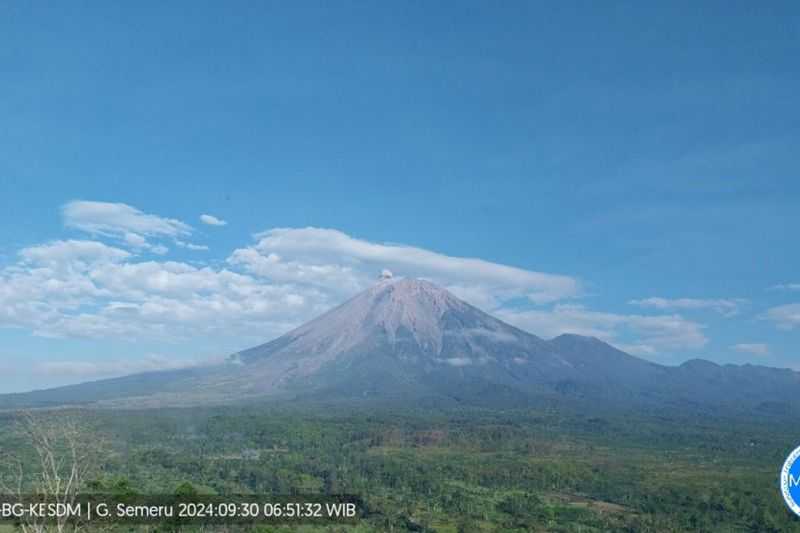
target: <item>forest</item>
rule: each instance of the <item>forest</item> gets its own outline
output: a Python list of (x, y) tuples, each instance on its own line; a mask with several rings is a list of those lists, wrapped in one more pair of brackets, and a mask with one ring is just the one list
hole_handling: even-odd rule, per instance
[[(548, 408), (509, 410), (451, 409), (427, 410), (373, 409), (332, 406), (312, 408), (261, 406), (154, 410), (61, 410), (0, 414), (0, 480), (5, 493), (47, 491), (49, 483), (75, 475), (75, 493), (144, 495), (181, 493), (207, 495), (250, 494), (282, 496), (351, 495), (360, 500), (359, 518), (352, 524), (331, 523), (180, 526), (184, 530), (246, 529), (263, 533), (297, 531), (341, 532), (404, 531), (434, 532), (543, 531), (565, 532), (800, 531), (800, 522), (783, 504), (777, 482), (780, 466), (800, 435), (780, 419), (732, 418), (711, 415), (610, 413), (599, 416)], [(174, 530), (177, 526), (166, 522), (156, 527), (116, 526), (117, 530)], [(3, 533), (26, 525), (6, 521), (0, 527)], [(51, 467), (42, 458), (42, 450), (58, 459)]]

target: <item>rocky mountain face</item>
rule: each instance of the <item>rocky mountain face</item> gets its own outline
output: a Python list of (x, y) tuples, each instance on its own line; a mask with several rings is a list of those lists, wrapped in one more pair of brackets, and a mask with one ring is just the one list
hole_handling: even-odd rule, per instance
[(329, 312), (270, 342), (229, 356), (225, 364), (199, 368), (144, 374), (38, 392), (0, 397), (0, 407), (81, 403), (99, 403), (107, 405), (189, 405), (260, 400), (355, 401), (398, 401), (404, 405), (463, 404), (482, 406), (520, 406), (540, 401), (570, 402), (590, 408), (716, 408), (720, 406), (785, 413), (798, 412), (795, 393), (800, 385), (800, 375), (794, 371), (751, 366), (722, 366), (696, 359), (678, 367), (661, 366), (629, 355), (597, 339), (575, 335), (563, 335), (548, 341), (513, 327), (468, 304), (429, 282), (413, 279), (382, 279), (379, 283)]
[(450, 379), (481, 378), (502, 383), (514, 383), (541, 380), (547, 376), (570, 375), (573, 367), (549, 343), (509, 325), (458, 299), (448, 292), (426, 281), (407, 279), (398, 280), (388, 279), (305, 325), (269, 343), (235, 354), (231, 360), (264, 377), (260, 385), (265, 392), (291, 384), (319, 389), (339, 383), (357, 394), (360, 386), (362, 395), (376, 393), (377, 383), (401, 387), (423, 385), (435, 378), (439, 386), (447, 386), (440, 380), (447, 375)]

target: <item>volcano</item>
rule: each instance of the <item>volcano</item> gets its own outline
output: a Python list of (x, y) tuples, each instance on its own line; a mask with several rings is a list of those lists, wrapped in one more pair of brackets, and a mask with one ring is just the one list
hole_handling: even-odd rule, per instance
[(312, 390), (338, 389), (362, 396), (423, 389), (440, 389), (466, 381), (479, 381), (510, 385), (528, 382), (549, 376), (568, 375), (573, 367), (546, 341), (511, 326), (460, 300), (447, 291), (426, 281), (411, 279), (386, 279), (349, 301), (301, 327), (269, 343), (236, 354), (230, 359), (262, 378), (256, 387), (264, 392), (289, 388)]
[(751, 366), (720, 365), (696, 359), (678, 367), (663, 366), (633, 356), (595, 338), (568, 334), (548, 341), (514, 327), (462, 301), (444, 289), (424, 280), (384, 278), (377, 284), (317, 318), (269, 342), (231, 355), (224, 363), (211, 366), (147, 373), (42, 391), (0, 397), (0, 405), (7, 408), (50, 405), (83, 404), (127, 406), (201, 405), (253, 401), (325, 401), (398, 402), (402, 405), (429, 405), (522, 406), (544, 401), (568, 402), (590, 408), (613, 407), (666, 407), (716, 409), (721, 407), (794, 413), (799, 410), (795, 395), (800, 385), (800, 374), (790, 370)]

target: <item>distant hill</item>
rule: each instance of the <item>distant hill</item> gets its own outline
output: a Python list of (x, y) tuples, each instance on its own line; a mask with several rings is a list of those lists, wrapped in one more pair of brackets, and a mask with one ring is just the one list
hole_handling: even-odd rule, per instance
[(207, 367), (149, 373), (29, 393), (0, 396), (0, 408), (86, 404), (109, 406), (201, 405), (250, 401), (327, 401), (402, 402), (406, 405), (520, 406), (541, 401), (570, 402), (590, 408), (690, 408), (703, 409), (734, 408), (766, 413), (793, 414), (799, 411), (800, 374), (790, 370), (753, 366), (717, 365), (708, 361), (694, 360), (674, 368), (642, 360), (597, 339), (575, 335), (563, 335), (547, 341), (505, 323), (459, 299), (447, 291), (428, 282), (414, 279), (384, 279), (359, 295), (306, 324), (270, 342), (229, 356), (225, 363)]

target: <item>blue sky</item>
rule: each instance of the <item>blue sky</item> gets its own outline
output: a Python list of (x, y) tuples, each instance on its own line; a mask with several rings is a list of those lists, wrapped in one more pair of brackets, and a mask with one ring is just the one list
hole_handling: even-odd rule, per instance
[[(433, 279), (475, 304), (545, 338), (567, 330), (595, 335), (649, 359), (674, 365), (690, 358), (800, 368), (799, 204), (800, 95), (800, 7), (794, 2), (604, 3), (455, 2), (451, 3), (168, 2), (55, 4), (18, 2), (0, 5), (0, 391), (22, 390), (213, 359), (275, 336), (370, 284), (381, 270)], [(224, 225), (205, 224), (203, 214), (225, 221)]]

